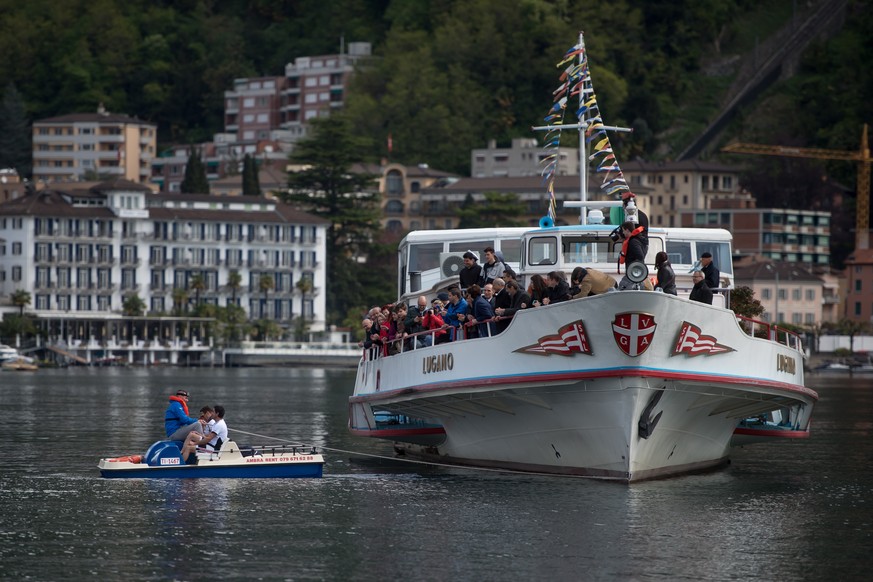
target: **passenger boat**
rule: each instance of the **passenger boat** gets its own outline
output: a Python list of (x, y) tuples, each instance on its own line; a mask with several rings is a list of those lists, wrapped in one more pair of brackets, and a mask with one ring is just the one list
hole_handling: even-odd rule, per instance
[(240, 446), (232, 441), (225, 442), (219, 452), (197, 451), (197, 464), (186, 464), (181, 455), (180, 441), (160, 441), (153, 444), (143, 456), (137, 455), (100, 459), (98, 466), (102, 477), (109, 478), (305, 478), (321, 478), (323, 472), (324, 458), (315, 448), (285, 445), (271, 446)]
[(0, 367), (5, 371), (36, 371), (40, 367), (30, 358), (21, 356), (17, 358), (4, 361)]
[[(394, 441), (396, 452), (439, 462), (553, 474), (585, 476), (632, 482), (708, 469), (726, 463), (735, 431), (743, 420), (784, 408), (795, 410), (793, 424), (797, 431), (807, 431), (817, 394), (804, 386), (803, 348), (797, 334), (739, 316), (728, 308), (732, 278), (730, 234), (725, 230), (650, 228), (647, 261), (617, 268), (621, 243), (612, 236), (615, 227), (590, 220), (622, 202), (588, 200), (582, 176), (579, 226), (554, 226), (552, 216), (544, 217), (540, 227), (518, 235), (520, 284), (524, 285), (532, 275), (560, 271), (568, 274), (576, 265), (598, 269), (626, 282), (627, 289), (518, 311), (503, 333), (467, 340), (462, 332), (452, 343), (392, 351), (373, 348), (358, 366), (354, 392), (349, 401), (349, 427), (352, 434)], [(424, 254), (402, 243), (399, 260), (400, 300), (407, 301), (418, 295), (435, 296), (452, 279), (441, 279), (431, 288), (416, 288), (415, 282), (430, 280), (413, 258)], [(694, 258), (710, 251), (723, 276), (712, 305), (688, 300)], [(678, 296), (641, 289), (658, 251), (668, 252), (677, 278)], [(588, 112), (593, 111), (582, 37), (568, 54), (579, 55), (583, 77), (581, 90), (568, 80), (568, 90), (585, 96)], [(584, 162), (586, 137), (604, 127), (598, 115), (570, 126), (580, 131), (580, 153)], [(465, 235), (456, 231), (443, 231), (446, 242)], [(405, 272), (411, 265), (417, 270), (415, 278)]]

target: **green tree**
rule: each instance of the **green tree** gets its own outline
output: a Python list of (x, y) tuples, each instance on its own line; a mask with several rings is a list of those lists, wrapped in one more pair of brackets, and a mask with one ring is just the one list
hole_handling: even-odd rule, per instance
[(201, 159), (199, 151), (193, 146), (189, 150), (189, 157), (185, 169), (184, 178), (180, 186), (181, 193), (207, 194), (210, 192), (208, 180), (206, 174), (206, 169)]
[(750, 318), (757, 318), (764, 312), (764, 308), (758, 299), (754, 297), (754, 292), (749, 286), (740, 286), (730, 291), (730, 307), (736, 314)]
[(25, 307), (31, 304), (32, 299), (31, 294), (27, 291), (22, 289), (16, 291), (12, 294), (11, 299), (12, 304), (19, 308), (19, 315), (23, 316)]
[(262, 341), (268, 341), (280, 338), (282, 334), (282, 328), (274, 320), (266, 319), (258, 319), (253, 325), (253, 330), (256, 335), (257, 340)]
[(194, 291), (195, 295), (195, 308), (199, 307), (200, 303), (200, 296), (202, 292), (206, 290), (206, 282), (202, 274), (199, 273), (192, 276), (189, 281), (188, 286), (190, 290)]
[(9, 168), (14, 168), (22, 179), (30, 176), (32, 159), (31, 133), (22, 96), (12, 82), (6, 86), (0, 105), (0, 169)]
[(258, 284), (260, 292), (263, 294), (263, 306), (262, 315), (269, 311), (268, 306), (268, 302), (269, 292), (275, 288), (275, 282), (271, 274), (264, 273), (260, 275)]
[(843, 318), (837, 322), (837, 329), (840, 334), (849, 336), (850, 342), (850, 352), (854, 355), (854, 340), (857, 335), (868, 332), (870, 329), (870, 324), (867, 322), (854, 320), (847, 318)]
[(243, 170), (242, 183), (244, 196), (261, 196), (261, 190), (259, 180), (257, 161), (250, 154), (245, 154), (243, 162)]
[(326, 245), (327, 257), (327, 277), (331, 282), (327, 298), (328, 321), (339, 321), (344, 315), (348, 303), (360, 301), (361, 285), (360, 278), (381, 230), (380, 223), (379, 195), (375, 187), (374, 176), (351, 172), (352, 164), (363, 160), (368, 141), (361, 138), (345, 116), (335, 115), (327, 120), (318, 119), (313, 124), (311, 137), (299, 143), (290, 161), (303, 168), (289, 176), (289, 193), (283, 195), (284, 200), (323, 218), (328, 224)]
[(237, 301), (237, 295), (241, 289), (242, 277), (240, 273), (236, 270), (229, 271), (226, 287), (231, 290), (232, 298), (232, 304), (236, 305)]
[(141, 299), (137, 293), (130, 293), (125, 296), (122, 305), (122, 312), (125, 316), (134, 317), (142, 316), (145, 312), (146, 306), (145, 302)]
[(6, 314), (0, 324), (0, 337), (12, 337), (16, 336), (25, 337), (29, 337), (35, 335), (37, 330), (34, 320), (30, 315), (10, 314)]
[(485, 192), (483, 204), (474, 204), (472, 196), (469, 192), (461, 207), (456, 211), (460, 219), (459, 228), (502, 227), (515, 227), (523, 225), (522, 216), (525, 210), (517, 195), (512, 193)]
[(312, 279), (308, 276), (304, 276), (299, 279), (295, 285), (301, 295), (301, 311), (300, 316), (295, 325), (295, 333), (298, 339), (304, 340), (309, 328), (309, 325), (306, 319), (306, 297), (313, 289)]
[(187, 289), (177, 287), (173, 289), (172, 296), (174, 305), (173, 310), (175, 315), (180, 317), (187, 313), (188, 307), (188, 299), (189, 297)]

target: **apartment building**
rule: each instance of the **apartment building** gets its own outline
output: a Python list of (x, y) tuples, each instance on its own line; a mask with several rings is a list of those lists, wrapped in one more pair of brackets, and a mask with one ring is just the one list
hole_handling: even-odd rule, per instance
[(789, 323), (795, 325), (813, 325), (823, 322), (823, 306), (826, 300), (824, 293), (824, 281), (799, 264), (779, 261), (760, 260), (745, 265), (738, 263), (734, 265), (735, 286), (749, 286), (755, 292), (755, 296), (761, 303), (765, 310), (760, 319), (769, 323)]
[(857, 249), (845, 260), (846, 268), (845, 275), (846, 291), (846, 299), (844, 317), (860, 322), (873, 323), (873, 249)]
[(279, 111), (279, 126), (292, 132), (292, 136), (295, 141), (305, 136), (306, 122), (315, 117), (328, 116), (333, 109), (341, 108), (344, 104), (349, 80), (358, 62), (371, 56), (371, 42), (353, 42), (348, 44), (347, 50), (341, 50), (341, 54), (297, 57), (293, 63), (286, 64), (284, 86), (281, 91), (281, 101)]
[(676, 227), (681, 226), (681, 212), (688, 210), (702, 210), (711, 208), (716, 200), (724, 200), (748, 196), (739, 189), (739, 169), (718, 163), (693, 160), (654, 163), (636, 160), (621, 163), (622, 170), (632, 190), (636, 192), (638, 188), (645, 187), (649, 192), (648, 211), (651, 226)]
[(119, 178), (138, 183), (146, 183), (151, 175), (151, 164), (156, 155), (157, 125), (124, 115), (108, 113), (101, 104), (96, 113), (77, 113), (34, 121), (32, 130), (33, 160), (33, 181), (48, 183), (78, 181), (100, 177), (111, 179)]
[(680, 212), (680, 224), (684, 227), (710, 227), (723, 228), (732, 231), (734, 255), (758, 255), (778, 261), (797, 262), (811, 266), (828, 266), (830, 259), (831, 212), (826, 211), (762, 208), (749, 207), (741, 208), (722, 207), (716, 202), (712, 208)]
[[(535, 138), (516, 138), (511, 141), (511, 148), (497, 148), (495, 140), (490, 140), (487, 148), (471, 150), (471, 176), (475, 178), (541, 176), (544, 168), (544, 162), (548, 154)], [(562, 148), (558, 152), (556, 175), (579, 175), (579, 148)]]
[(225, 133), (235, 134), (237, 144), (252, 143), (269, 139), (271, 131), (279, 128), (282, 93), (286, 89), (287, 80), (285, 76), (250, 78), (235, 79), (233, 90), (225, 91), (224, 99), (225, 105)]
[[(42, 190), (0, 204), (0, 288), (0, 298), (24, 289), (32, 295), (31, 309), (39, 313), (68, 312), (84, 314), (119, 312), (126, 295), (138, 294), (151, 314), (171, 313), (175, 288), (189, 290), (192, 303), (191, 278), (200, 275), (207, 287), (200, 295), (201, 302), (224, 306), (235, 301), (252, 319), (267, 318), (286, 323), (304, 314), (313, 332), (325, 329), (325, 292), (326, 222), (269, 198), (204, 195), (153, 194), (146, 186), (123, 180), (101, 183), (89, 189), (58, 188)], [(243, 281), (237, 290), (228, 286), (229, 275), (236, 270)], [(303, 296), (296, 285), (302, 279), (310, 279), (312, 291)], [(275, 286), (265, 293), (260, 287), (260, 280), (269, 274)]]

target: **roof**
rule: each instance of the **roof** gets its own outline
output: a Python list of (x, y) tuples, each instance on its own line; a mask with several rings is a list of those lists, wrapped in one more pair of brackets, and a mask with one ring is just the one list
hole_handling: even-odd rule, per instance
[(149, 193), (153, 190), (146, 185), (122, 178), (116, 178), (108, 181), (101, 182), (91, 187), (90, 190), (94, 192), (101, 192), (117, 190), (130, 191), (136, 191)]
[(873, 249), (855, 249), (847, 258), (845, 261), (846, 264), (873, 264)]
[[(422, 193), (429, 193), (464, 194), (470, 192), (486, 192), (490, 191), (509, 192), (540, 192), (547, 193), (544, 178), (540, 176), (503, 177), (489, 177), (479, 178), (465, 177), (449, 183), (422, 189)], [(555, 177), (554, 183), (555, 191), (579, 193), (580, 188), (580, 175), (561, 175)], [(588, 191), (590, 195), (601, 194), (600, 186), (602, 181), (602, 175), (590, 175), (588, 182)], [(650, 187), (632, 185), (631, 190), (635, 193), (644, 194), (651, 191)]]
[(148, 122), (122, 114), (78, 113), (74, 113), (65, 115), (37, 120), (32, 124), (35, 126), (43, 124), (72, 123), (94, 123), (117, 124), (126, 124), (147, 125), (157, 128), (157, 124)]
[(759, 262), (745, 266), (734, 266), (734, 274), (735, 280), (767, 281), (775, 281), (778, 273), (778, 278), (780, 282), (800, 282), (823, 283), (822, 279), (813, 274), (807, 269), (799, 264), (795, 263), (779, 262)]
[(675, 172), (680, 171), (703, 172), (721, 172), (738, 173), (741, 171), (738, 167), (726, 165), (718, 162), (704, 161), (694, 159), (678, 161), (671, 161), (649, 162), (637, 159), (620, 163), (624, 172)]
[[(284, 203), (263, 197), (242, 198), (238, 196), (225, 196), (178, 194), (156, 194), (146, 193), (149, 219), (253, 222), (264, 223), (321, 225), (330, 223), (317, 216), (297, 209)], [(71, 198), (85, 198), (98, 199), (105, 198), (105, 194), (93, 189), (65, 191), (57, 190), (39, 190), (0, 204), (0, 216), (30, 216), (96, 218), (116, 218), (111, 208), (104, 206), (73, 206)], [(209, 208), (185, 208), (165, 207), (162, 203), (171, 201), (222, 203), (258, 203), (266, 205), (267, 210), (244, 210)]]

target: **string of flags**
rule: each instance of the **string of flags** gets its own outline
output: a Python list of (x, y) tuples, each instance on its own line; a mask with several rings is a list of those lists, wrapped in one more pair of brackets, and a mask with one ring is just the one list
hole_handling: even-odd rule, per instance
[(580, 125), (587, 124), (584, 134), (585, 142), (592, 153), (588, 157), (588, 162), (596, 161), (596, 172), (605, 174), (600, 187), (605, 194), (618, 197), (624, 192), (631, 191), (615, 156), (600, 114), (590, 74), (586, 49), (580, 35), (580, 43), (570, 48), (556, 66), (564, 69), (559, 79), (560, 84), (553, 93), (554, 103), (544, 120), (549, 128), (546, 132), (543, 147), (546, 154), (541, 161), (543, 168), (541, 173), (544, 179), (549, 197), (549, 215), (554, 222), (556, 215), (556, 202), (554, 190), (554, 184), (559, 158), (558, 153), (562, 128), (571, 98), (578, 101), (579, 105), (574, 114)]

